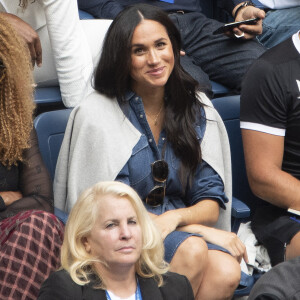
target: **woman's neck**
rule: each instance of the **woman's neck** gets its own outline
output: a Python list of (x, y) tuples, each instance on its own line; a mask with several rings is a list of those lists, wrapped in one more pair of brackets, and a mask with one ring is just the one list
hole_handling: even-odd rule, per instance
[(137, 286), (135, 267), (133, 267), (128, 270), (128, 268), (118, 268), (118, 270), (114, 270), (113, 268), (109, 268), (101, 267), (100, 273), (106, 285), (106, 289), (110, 291), (115, 295), (121, 298), (127, 298), (133, 294), (135, 293)]
[(135, 93), (142, 98), (142, 99), (146, 113), (155, 114), (160, 109), (163, 104), (164, 100), (164, 88), (159, 88), (161, 89), (141, 90), (134, 90)]

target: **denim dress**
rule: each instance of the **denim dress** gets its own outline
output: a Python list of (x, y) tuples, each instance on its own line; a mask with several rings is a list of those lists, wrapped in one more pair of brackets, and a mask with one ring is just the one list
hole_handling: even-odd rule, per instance
[[(171, 145), (166, 139), (166, 133), (162, 129), (159, 139), (158, 144), (156, 144), (149, 125), (147, 121), (142, 99), (132, 92), (127, 92), (125, 99), (125, 103), (119, 104), (126, 116), (136, 128), (142, 134), (140, 139), (133, 149), (131, 156), (118, 175), (116, 179), (129, 185), (136, 191), (144, 202), (146, 209), (150, 212), (159, 215), (169, 210), (188, 207), (196, 204), (203, 199), (215, 199), (224, 210), (225, 208), (224, 203), (229, 202), (224, 192), (224, 186), (222, 180), (212, 167), (203, 160), (198, 166), (192, 183), (188, 187), (183, 187), (178, 174), (180, 166), (180, 161), (175, 155)], [(166, 192), (163, 204), (156, 207), (149, 206), (145, 201), (147, 196), (157, 183), (153, 179), (151, 168), (151, 164), (156, 161), (162, 159), (162, 152), (164, 146), (164, 155), (163, 159), (168, 163), (169, 168), (169, 172), (166, 184)], [(179, 245), (188, 237), (195, 234), (177, 231), (174, 231), (167, 236), (164, 241), (165, 247), (165, 258), (167, 262), (170, 262)], [(198, 117), (195, 126), (196, 133), (200, 144), (205, 132), (206, 122), (204, 109), (201, 109), (201, 116)], [(214, 245), (208, 243), (208, 248), (227, 252), (224, 248)]]

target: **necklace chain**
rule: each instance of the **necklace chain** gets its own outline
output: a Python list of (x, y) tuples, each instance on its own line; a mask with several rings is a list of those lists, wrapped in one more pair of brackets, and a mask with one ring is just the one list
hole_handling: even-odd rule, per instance
[(157, 114), (152, 116), (145, 111), (146, 115), (146, 116), (150, 117), (153, 121), (155, 126), (157, 126), (157, 121), (159, 116), (160, 116), (163, 106), (164, 103), (162, 103), (159, 111)]

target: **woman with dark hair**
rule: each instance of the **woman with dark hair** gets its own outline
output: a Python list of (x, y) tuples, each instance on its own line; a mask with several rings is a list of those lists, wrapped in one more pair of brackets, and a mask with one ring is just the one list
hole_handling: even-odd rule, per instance
[(53, 214), (53, 196), (51, 180), (40, 155), (36, 133), (33, 128), (33, 114), (35, 106), (33, 100), (34, 83), (32, 76), (32, 68), (28, 50), (23, 41), (4, 18), (0, 15), (0, 299), (36, 299), (41, 284), (50, 273), (59, 266), (59, 255), (63, 234), (63, 225)]
[(229, 146), (225, 128), (220, 117), (204, 94), (200, 92), (195, 81), (181, 67), (179, 62), (181, 45), (179, 32), (165, 13), (155, 7), (140, 4), (128, 8), (121, 12), (113, 22), (106, 36), (100, 61), (96, 71), (94, 84), (96, 91), (78, 107), (74, 109), (71, 115), (60, 154), (55, 179), (55, 196), (56, 206), (67, 211), (73, 206), (82, 190), (100, 180), (117, 180), (126, 183), (135, 189), (143, 200), (146, 208), (161, 232), (165, 247), (165, 260), (170, 263), (170, 269), (187, 276), (191, 283), (196, 299), (230, 299), (239, 282), (241, 270), (237, 261), (246, 256), (245, 247), (234, 234), (213, 227), (230, 230), (231, 171)]

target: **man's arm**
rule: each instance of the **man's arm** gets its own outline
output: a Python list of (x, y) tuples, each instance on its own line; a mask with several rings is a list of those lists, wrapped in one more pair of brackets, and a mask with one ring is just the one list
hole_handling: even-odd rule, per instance
[(284, 136), (278, 136), (257, 131), (245, 129), (242, 129), (242, 135), (247, 173), (250, 186), (254, 194), (272, 204), (286, 209), (289, 208), (300, 210), (300, 181), (291, 175), (281, 170), (284, 148)]

